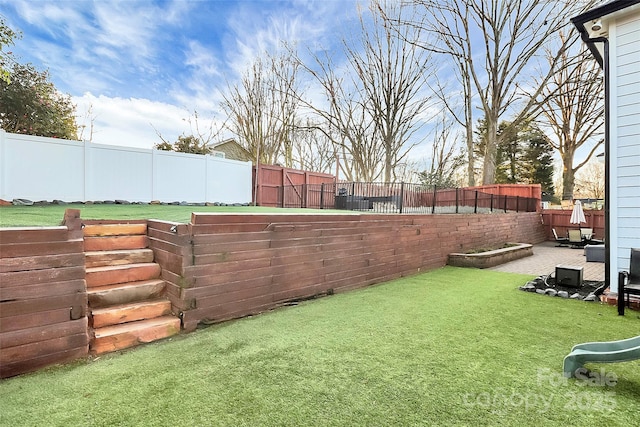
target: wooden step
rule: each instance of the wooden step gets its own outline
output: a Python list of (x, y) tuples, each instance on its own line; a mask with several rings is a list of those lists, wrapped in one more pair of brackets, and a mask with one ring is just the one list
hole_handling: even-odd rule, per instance
[(111, 265), (117, 265), (141, 263), (148, 263), (153, 262), (154, 256), (152, 249), (131, 249), (129, 250), (90, 251), (85, 253), (85, 267), (90, 268)]
[(171, 314), (171, 302), (168, 300), (154, 300), (112, 306), (92, 310), (93, 328), (101, 328), (107, 326), (142, 320), (155, 318)]
[(110, 236), (133, 235), (147, 235), (147, 227), (146, 223), (141, 223), (139, 224), (104, 224), (86, 225), (83, 229), (83, 233), (85, 237), (94, 236)]
[(120, 283), (134, 282), (159, 278), (161, 273), (161, 269), (159, 265), (155, 263), (140, 263), (138, 264), (132, 264), (86, 268), (85, 278), (87, 288), (97, 287)]
[(92, 310), (99, 308), (107, 307), (111, 305), (117, 305), (143, 301), (151, 299), (156, 299), (162, 295), (165, 289), (165, 282), (159, 279), (144, 281), (116, 284), (87, 289), (88, 301)]
[(144, 320), (95, 329), (95, 338), (90, 345), (90, 350), (96, 354), (100, 354), (119, 350), (135, 346), (141, 343), (147, 343), (177, 334), (180, 330), (180, 318), (169, 316), (165, 316), (157, 318)]
[(113, 250), (136, 249), (143, 249), (148, 247), (148, 237), (145, 235), (133, 235), (129, 236), (94, 237), (84, 237), (84, 247), (85, 251), (106, 251)]

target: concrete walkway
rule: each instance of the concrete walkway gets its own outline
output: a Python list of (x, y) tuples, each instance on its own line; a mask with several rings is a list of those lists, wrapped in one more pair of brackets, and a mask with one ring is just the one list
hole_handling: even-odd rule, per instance
[(594, 262), (586, 262), (586, 258), (584, 255), (584, 249), (574, 249), (567, 247), (557, 247), (555, 242), (548, 241), (534, 246), (533, 251), (534, 255), (517, 260), (491, 268), (490, 270), (517, 273), (536, 275), (537, 276), (542, 275), (555, 274), (555, 267), (558, 265), (564, 265), (578, 267), (583, 267), (583, 279), (591, 281), (600, 281), (604, 280), (604, 263)]

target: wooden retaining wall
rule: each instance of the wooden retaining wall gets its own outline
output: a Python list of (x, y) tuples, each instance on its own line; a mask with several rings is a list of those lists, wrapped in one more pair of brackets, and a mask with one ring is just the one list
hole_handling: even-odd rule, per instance
[(87, 300), (85, 278), (84, 253), (79, 210), (69, 210), (65, 218), (65, 226), (36, 228), (0, 228), (0, 377), (7, 377), (38, 369), (44, 366), (82, 357), (88, 355), (88, 341)]
[(191, 225), (149, 220), (150, 247), (154, 250), (156, 261), (163, 267), (163, 278), (169, 282), (168, 291), (175, 312), (181, 313), (184, 330), (194, 330), (200, 322), (216, 322), (260, 312), (288, 301), (361, 287), (444, 266), (449, 253), (511, 242), (536, 243), (546, 240), (539, 213), (508, 213), (489, 215), (457, 215), (257, 214), (193, 214)]

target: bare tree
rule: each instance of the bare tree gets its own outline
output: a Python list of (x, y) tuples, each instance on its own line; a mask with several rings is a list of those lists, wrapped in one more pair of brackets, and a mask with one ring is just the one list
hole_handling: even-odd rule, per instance
[(337, 155), (336, 148), (326, 134), (318, 130), (319, 126), (307, 120), (304, 125), (299, 124), (294, 131), (292, 137), (292, 151), (293, 167), (305, 170), (326, 173), (331, 173), (332, 169), (335, 164)]
[(393, 176), (393, 170), (406, 156), (411, 148), (420, 142), (415, 137), (423, 122), (425, 111), (431, 101), (425, 90), (427, 80), (433, 73), (428, 53), (405, 41), (409, 39), (420, 39), (420, 30), (407, 27), (398, 35), (391, 22), (401, 20), (406, 9), (391, 2), (374, 0), (371, 7), (372, 25), (368, 25), (361, 15), (361, 50), (356, 50), (349, 44), (345, 45), (346, 53), (364, 92), (365, 107), (373, 118), (375, 127), (384, 147), (384, 180), (389, 183)]
[(254, 161), (273, 165), (281, 157), (286, 166), (291, 166), (293, 161), (292, 156), (291, 135), (294, 125), (298, 107), (297, 88), (297, 79), (299, 64), (288, 52), (256, 59), (249, 70), (243, 74), (239, 83), (228, 86), (227, 93), (223, 94), (222, 107), (228, 115), (227, 128), (238, 137), (238, 141), (252, 156)]
[(458, 145), (458, 136), (454, 132), (453, 123), (447, 120), (444, 114), (435, 129), (435, 135), (431, 151), (431, 155), (428, 161), (427, 167), (424, 171), (420, 172), (420, 179), (422, 183), (429, 185), (436, 185), (440, 187), (450, 187), (455, 186), (455, 177), (457, 172), (464, 163), (464, 155), (457, 149)]
[(605, 191), (604, 168), (604, 164), (598, 162), (590, 161), (576, 174), (575, 193), (582, 198), (586, 198), (603, 199)]
[[(538, 125), (546, 134), (551, 145), (560, 155), (563, 167), (562, 176), (562, 200), (569, 200), (573, 198), (575, 175), (578, 170), (587, 164), (603, 141), (602, 137), (604, 124), (604, 90), (600, 67), (588, 52), (580, 47), (576, 47), (573, 51), (565, 51), (560, 55), (558, 71), (547, 84), (540, 93), (541, 114), (537, 121)], [(575, 152), (582, 147), (587, 147), (592, 144), (585, 159), (574, 166)], [(547, 52), (548, 61), (556, 60), (554, 52)]]
[(327, 126), (326, 134), (337, 146), (343, 160), (341, 166), (347, 178), (353, 180), (382, 180), (389, 182), (393, 179), (395, 167), (403, 162), (412, 147), (420, 142), (418, 132), (425, 121), (425, 114), (430, 101), (425, 82), (431, 74), (428, 53), (404, 40), (417, 38), (419, 30), (407, 27), (401, 35), (384, 16), (397, 21), (406, 9), (391, 3), (373, 1), (371, 8), (371, 22), (363, 12), (360, 17), (360, 37), (357, 42), (343, 41), (347, 62), (343, 75), (339, 73), (340, 67), (335, 66), (330, 57), (315, 56), (315, 66), (303, 65), (320, 87), (326, 97), (327, 105), (322, 106), (309, 102), (305, 103)]
[[(538, 97), (554, 73), (561, 55), (575, 39), (556, 40), (556, 35), (559, 29), (569, 25), (566, 16), (572, 16), (585, 7), (585, 2), (532, 0), (470, 0), (463, 2), (455, 0), (413, 0), (413, 4), (423, 12), (423, 19), (416, 21), (403, 21), (407, 25), (427, 30), (436, 39), (415, 42), (427, 49), (453, 58), (453, 67), (462, 85), (461, 91), (466, 98), (463, 117), (469, 147), (473, 137), (470, 130), (473, 123), (471, 102), (477, 102), (484, 118), (487, 122), (487, 137), (483, 168), (483, 184), (494, 183), (498, 140), (498, 123), (508, 118), (512, 126), (516, 127), (536, 113), (538, 108)], [(554, 56), (535, 87), (530, 87), (532, 70), (539, 65), (537, 59), (550, 42), (556, 43)], [(523, 92), (522, 87), (527, 87), (527, 93)]]
[(336, 74), (340, 68), (334, 64), (332, 58), (328, 56), (323, 57), (315, 56), (313, 67), (300, 61), (301, 65), (317, 84), (325, 97), (325, 105), (320, 105), (318, 101), (314, 102), (300, 98), (305, 107), (309, 109), (316, 118), (318, 124), (314, 128), (324, 134), (334, 144), (337, 155), (341, 159), (340, 168), (347, 180), (354, 181), (373, 181), (378, 179), (382, 172), (380, 167), (384, 155), (382, 147), (376, 135), (376, 130), (370, 115), (364, 107), (364, 101), (361, 96), (362, 92), (355, 89), (355, 82), (348, 80), (349, 75), (344, 76)]

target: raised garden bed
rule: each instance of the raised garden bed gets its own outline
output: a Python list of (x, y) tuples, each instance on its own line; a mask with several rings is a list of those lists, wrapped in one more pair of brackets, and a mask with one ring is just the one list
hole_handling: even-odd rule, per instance
[(481, 269), (493, 267), (511, 261), (533, 255), (532, 245), (523, 243), (509, 243), (502, 248), (490, 250), (482, 252), (472, 253), (452, 253), (448, 255), (448, 265), (462, 267), (480, 268)]

